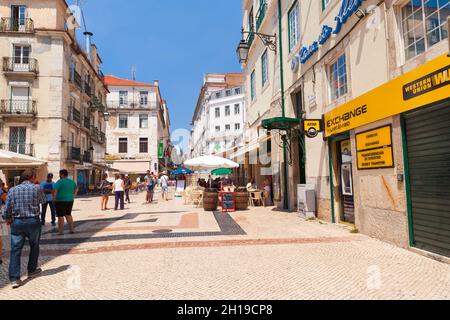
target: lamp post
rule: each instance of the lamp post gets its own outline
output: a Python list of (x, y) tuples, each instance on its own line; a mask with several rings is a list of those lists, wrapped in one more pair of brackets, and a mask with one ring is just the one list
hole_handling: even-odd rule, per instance
[[(263, 120), (263, 127), (269, 130), (272, 129), (282, 129), (287, 130), (291, 128), (292, 124), (296, 123), (296, 119), (290, 119), (286, 118), (285, 109), (284, 80), (283, 57), (282, 30), (282, 13), (281, 0), (277, 0), (278, 12), (278, 45), (280, 64), (280, 80), (281, 100), (282, 118), (267, 119), (265, 124)], [(264, 44), (266, 46), (277, 55), (277, 36), (264, 34), (251, 31), (245, 32), (242, 28), (242, 33), (243, 37), (238, 46), (237, 51), (240, 64), (247, 63), (250, 46), (248, 42), (244, 38), (244, 34), (253, 34), (258, 36)], [(283, 158), (284, 164), (283, 168), (284, 176), (284, 194), (283, 209), (288, 210), (289, 208), (289, 198), (288, 172), (287, 149), (287, 141), (285, 137), (283, 139)], [(274, 122), (278, 124), (278, 126), (273, 126)]]

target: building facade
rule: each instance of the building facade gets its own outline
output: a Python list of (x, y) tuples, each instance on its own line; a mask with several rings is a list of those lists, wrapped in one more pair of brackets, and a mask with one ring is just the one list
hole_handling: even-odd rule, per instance
[[(445, 204), (450, 187), (447, 177), (446, 142), (450, 136), (448, 127), (450, 87), (448, 29), (447, 21), (450, 11), (449, 1), (370, 1), (314, 1), (281, 1), (281, 21), (278, 18), (278, 0), (268, 1), (243, 1), (245, 29), (272, 35), (276, 33), (281, 23), (282, 65), (280, 69), (280, 49), (276, 53), (267, 49), (255, 34), (250, 33), (247, 39), (250, 46), (248, 61), (243, 65), (246, 79), (247, 115), (251, 131), (256, 131), (264, 119), (280, 116), (280, 84), (283, 79), (286, 117), (300, 121), (297, 130), (289, 130), (286, 136), (290, 139), (288, 177), (288, 197), (290, 209), (296, 210), (298, 183), (313, 185), (317, 195), (318, 218), (332, 222), (349, 224), (363, 233), (405, 248), (414, 248), (428, 253), (450, 256), (450, 212)], [(322, 120), (323, 132), (314, 138), (305, 137), (301, 119)], [(271, 158), (274, 176), (282, 155), (282, 148), (272, 147)], [(284, 135), (274, 130), (271, 134), (272, 146), (280, 145), (277, 140)]]
[(191, 157), (196, 157), (206, 155), (221, 154), (238, 146), (243, 143), (243, 135), (246, 116), (245, 115), (245, 109), (243, 87), (243, 75), (234, 73), (227, 73), (225, 74), (206, 74), (204, 80), (193, 117), (192, 121), (191, 142)]
[[(66, 2), (62, 0), (32, 1), (28, 0), (12, 1), (2, 0), (0, 4), (0, 53), (3, 61), (0, 82), (0, 142), (2, 149), (32, 156), (45, 161), (47, 166), (44, 171), (56, 173), (65, 167), (78, 184), (81, 193), (87, 192), (88, 186), (99, 180), (101, 174), (106, 168), (104, 158), (106, 149), (105, 122), (106, 109), (105, 104), (107, 91), (100, 68), (102, 62), (97, 52), (97, 47), (90, 42), (91, 33), (87, 34), (86, 45), (80, 45), (76, 37), (76, 28), (72, 28), (74, 20)], [(8, 170), (5, 175), (8, 181), (12, 181), (21, 172), (17, 170)]]
[(130, 174), (136, 177), (145, 174), (148, 169), (155, 173), (166, 170), (167, 149), (170, 144), (170, 122), (167, 104), (162, 98), (158, 81), (148, 84), (119, 78), (112, 76), (105, 76), (105, 82), (109, 90), (107, 101), (110, 118), (107, 126), (108, 154), (107, 158), (112, 164), (114, 169)]

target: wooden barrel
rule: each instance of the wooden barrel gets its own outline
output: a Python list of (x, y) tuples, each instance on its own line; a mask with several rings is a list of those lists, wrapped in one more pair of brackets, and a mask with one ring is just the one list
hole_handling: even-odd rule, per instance
[(203, 195), (203, 207), (205, 211), (213, 211), (217, 210), (218, 206), (218, 193), (213, 191), (205, 191)]
[(237, 192), (235, 193), (236, 197), (236, 210), (246, 210), (248, 209), (249, 197), (248, 192), (244, 191), (246, 192)]

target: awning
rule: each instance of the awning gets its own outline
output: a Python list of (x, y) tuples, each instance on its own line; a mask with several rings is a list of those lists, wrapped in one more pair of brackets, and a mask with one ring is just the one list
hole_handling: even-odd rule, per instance
[(130, 174), (144, 174), (149, 170), (151, 165), (150, 161), (114, 161), (113, 164), (112, 169), (118, 170), (125, 173)]
[(5, 150), (0, 150), (0, 169), (6, 168), (11, 169), (35, 168), (45, 165), (47, 162), (33, 157), (12, 152)]
[(300, 125), (301, 120), (296, 118), (278, 117), (274, 118), (272, 118), (263, 120), (262, 123), (263, 128), (267, 129), (268, 130), (289, 130), (299, 125)]

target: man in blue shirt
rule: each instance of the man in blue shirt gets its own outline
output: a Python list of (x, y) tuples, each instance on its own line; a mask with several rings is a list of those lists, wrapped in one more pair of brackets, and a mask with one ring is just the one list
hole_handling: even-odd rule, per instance
[(26, 239), (29, 240), (30, 249), (28, 265), (28, 277), (33, 278), (42, 272), (38, 265), (40, 239), (41, 235), (40, 205), (46, 202), (46, 198), (39, 186), (35, 184), (36, 178), (36, 174), (34, 170), (25, 170), (21, 176), (22, 183), (9, 191), (4, 210), (4, 218), (11, 227), (11, 247), (9, 273), (9, 277), (12, 284), (12, 288), (15, 289), (21, 286), (21, 255)]
[(45, 223), (47, 208), (50, 207), (52, 220), (51, 221), (52, 226), (56, 226), (56, 215), (55, 204), (53, 200), (53, 192), (55, 184), (53, 181), (53, 174), (49, 173), (47, 177), (47, 180), (41, 183), (41, 188), (46, 196), (47, 202), (42, 205), (41, 222), (44, 227)]

